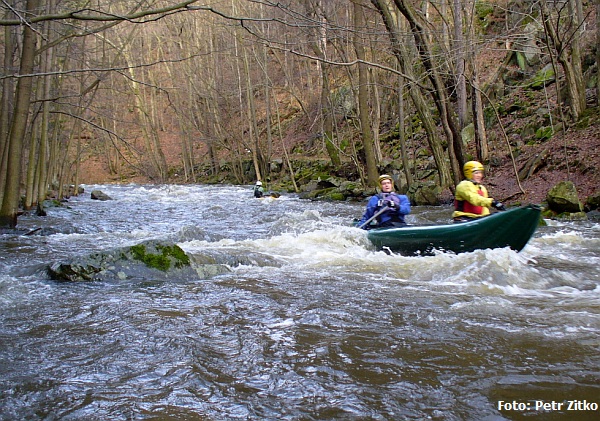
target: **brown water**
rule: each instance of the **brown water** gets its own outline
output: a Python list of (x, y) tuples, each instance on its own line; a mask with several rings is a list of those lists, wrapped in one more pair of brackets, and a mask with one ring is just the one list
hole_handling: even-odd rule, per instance
[[(427, 257), (390, 256), (372, 249), (362, 231), (348, 227), (351, 218), (361, 216), (362, 204), (309, 202), (290, 197), (254, 200), (250, 188), (194, 186), (99, 186), (116, 200), (108, 202), (91, 201), (88, 194), (70, 201), (69, 208), (51, 208), (47, 218), (24, 217), (19, 220), (22, 230), (43, 227), (41, 236), (0, 235), (0, 420), (405, 420), (598, 419), (600, 400), (600, 227), (587, 223), (552, 224), (541, 228), (522, 253), (501, 249), (454, 255), (443, 254)], [(136, 243), (153, 237), (175, 241), (190, 255), (211, 256), (218, 262), (229, 263), (231, 272), (208, 279), (57, 284), (46, 277), (42, 265), (77, 255)], [(446, 222), (451, 211), (446, 208), (415, 208), (410, 223)]]

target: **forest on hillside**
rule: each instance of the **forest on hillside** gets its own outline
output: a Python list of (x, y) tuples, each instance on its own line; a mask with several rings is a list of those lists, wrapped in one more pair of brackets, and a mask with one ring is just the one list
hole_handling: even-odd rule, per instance
[(598, 106), (599, 0), (482, 0), (452, 1), (378, 0), (182, 0), (5, 0), (0, 6), (0, 53), (2, 57), (0, 127), (0, 227), (15, 228), (20, 209), (34, 209), (53, 189), (58, 198), (71, 194), (94, 164), (116, 181), (140, 177), (149, 182), (197, 182), (208, 179), (240, 183), (269, 178), (276, 166), (291, 190), (297, 190), (298, 163), (311, 158), (323, 158), (331, 169), (345, 168), (365, 186), (374, 185), (380, 170), (391, 162), (406, 186), (430, 176), (443, 189), (459, 183), (463, 163), (470, 158), (492, 163), (501, 147), (503, 160), (520, 146), (507, 133), (502, 118), (517, 113), (534, 115), (518, 142), (538, 142), (576, 125)]

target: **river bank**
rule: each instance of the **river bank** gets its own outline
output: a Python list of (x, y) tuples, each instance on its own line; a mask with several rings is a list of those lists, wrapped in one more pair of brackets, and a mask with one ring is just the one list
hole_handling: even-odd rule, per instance
[[(518, 125), (526, 122), (513, 117), (512, 121), (504, 122), (513, 129), (507, 132), (511, 143), (510, 152), (504, 140), (490, 141), (492, 158), (486, 165), (487, 172), (484, 182), (493, 197), (509, 205), (533, 203), (540, 204), (545, 202), (548, 191), (561, 181), (572, 181), (575, 185), (581, 202), (585, 205), (591, 195), (597, 197), (600, 193), (600, 125), (595, 119), (585, 127), (573, 127), (564, 133), (557, 133), (549, 139), (525, 142), (519, 134)], [(362, 185), (354, 164), (348, 163), (337, 169), (332, 168), (323, 154), (299, 155), (289, 155), (295, 166), (295, 180), (300, 191), (305, 193), (335, 187), (326, 180), (330, 178), (337, 184), (344, 184), (354, 192), (344, 195), (333, 196), (333, 200), (364, 200), (375, 191)], [(117, 176), (109, 172), (106, 166), (99, 159), (89, 159), (82, 163), (81, 183), (153, 184), (152, 180), (137, 172)], [(194, 181), (184, 178), (182, 170), (177, 170), (178, 161), (168, 163), (172, 169), (168, 183), (179, 184), (238, 184), (231, 170), (227, 160), (221, 160), (222, 166), (217, 175), (211, 175), (206, 164), (199, 164)], [(282, 193), (294, 192), (294, 188), (286, 166), (282, 158), (277, 158), (272, 161), (273, 170), (264, 181), (267, 188)], [(415, 170), (415, 185), (436, 186), (435, 168), (427, 167), (427, 155), (420, 162), (421, 170)], [(381, 171), (396, 174), (398, 190), (406, 189), (399, 160), (387, 159)], [(440, 204), (450, 203), (452, 199), (451, 190), (434, 190), (432, 200)], [(251, 160), (247, 162), (248, 184), (253, 184), (253, 171)], [(491, 137), (498, 139), (501, 135), (497, 133)], [(310, 199), (319, 196), (307, 194)]]

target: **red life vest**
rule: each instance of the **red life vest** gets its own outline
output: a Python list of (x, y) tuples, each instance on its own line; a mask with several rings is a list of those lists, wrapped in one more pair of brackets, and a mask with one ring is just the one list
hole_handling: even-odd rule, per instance
[[(461, 212), (476, 214), (477, 215), (482, 215), (484, 207), (480, 206), (476, 206), (465, 200), (460, 201), (455, 199), (454, 204), (455, 210)], [(484, 196), (483, 190), (479, 186), (478, 193), (480, 196)]]

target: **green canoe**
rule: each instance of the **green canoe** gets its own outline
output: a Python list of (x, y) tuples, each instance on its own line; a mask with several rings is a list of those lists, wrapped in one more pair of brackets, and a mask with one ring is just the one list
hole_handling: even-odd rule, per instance
[(534, 205), (528, 205), (493, 214), (473, 221), (443, 225), (418, 225), (399, 228), (381, 228), (368, 231), (368, 239), (379, 249), (386, 249), (406, 255), (421, 254), (431, 254), (433, 250), (448, 251), (456, 253), (469, 252), (480, 249), (509, 247), (517, 251), (522, 250), (534, 233), (540, 220), (541, 208)]

